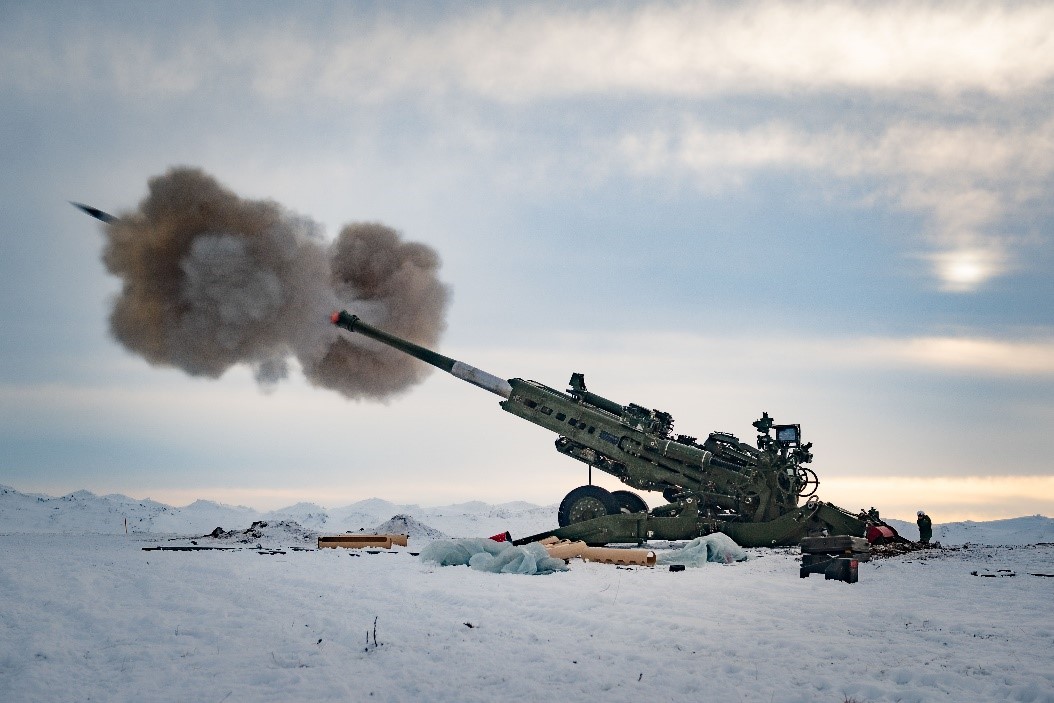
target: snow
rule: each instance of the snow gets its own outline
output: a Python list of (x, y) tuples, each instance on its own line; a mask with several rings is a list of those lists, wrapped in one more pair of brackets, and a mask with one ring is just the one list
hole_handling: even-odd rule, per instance
[[(492, 701), (496, 700), (831, 701), (993, 701), (1054, 702), (1054, 579), (1031, 574), (1054, 574), (1054, 544), (1046, 543), (1051, 521), (1040, 516), (988, 523), (962, 523), (947, 533), (971, 546), (923, 551), (860, 564), (858, 584), (798, 577), (798, 549), (748, 550), (748, 560), (671, 572), (666, 568), (624, 567), (573, 560), (568, 571), (540, 576), (486, 573), (462, 566), (438, 567), (412, 555), (428, 542), (414, 536), (405, 550), (310, 549), (317, 528), (286, 519), (258, 526), (235, 506), (220, 522), (230, 533), (257, 531), (247, 543), (236, 537), (204, 538), (189, 510), (111, 496), (31, 496), (4, 488), (0, 498), (0, 701)], [(423, 509), (377, 501), (381, 516), (360, 503), (356, 511), (302, 507), (310, 515), (327, 514), (326, 533), (341, 532), (352, 514), (369, 516), (368, 530), (402, 512), (452, 535), (486, 537), (516, 524), (539, 531), (551, 526), (552, 508), (471, 504)], [(192, 543), (229, 549), (196, 551), (143, 551)], [(144, 529), (154, 525), (196, 525), (176, 536)], [(226, 508), (213, 504), (205, 512), (215, 519)], [(685, 544), (650, 544), (658, 552)], [(123, 517), (137, 527), (124, 535)]]
[(515, 537), (534, 534), (555, 526), (556, 507), (517, 502), (494, 506), (476, 501), (455, 505), (423, 508), (417, 505), (397, 504), (376, 497), (331, 510), (312, 503), (301, 503), (274, 511), (262, 512), (243, 506), (231, 506), (200, 499), (185, 507), (168, 506), (148, 499), (142, 501), (117, 495), (99, 497), (87, 491), (80, 491), (61, 497), (24, 494), (9, 486), (0, 486), (0, 532), (44, 533), (81, 532), (124, 534), (126, 517), (129, 533), (160, 533), (190, 535), (208, 534), (216, 527), (245, 529), (254, 521), (294, 521), (306, 528), (329, 533), (372, 531), (380, 524), (399, 514), (409, 515), (442, 533), (454, 536), (488, 536), (510, 530)]
[[(1038, 515), (984, 522), (966, 521), (934, 525), (933, 540), (946, 545), (978, 544), (989, 545), (1024, 545), (1049, 542), (1054, 544), (1054, 519)], [(919, 536), (917, 525), (913, 522), (892, 519), (887, 521), (891, 525), (903, 536), (916, 541)]]

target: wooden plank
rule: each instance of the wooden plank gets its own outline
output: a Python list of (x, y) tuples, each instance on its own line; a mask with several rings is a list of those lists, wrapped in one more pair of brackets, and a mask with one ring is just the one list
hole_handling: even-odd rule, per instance
[(379, 534), (350, 534), (323, 536), (318, 537), (318, 548), (351, 548), (378, 547), (389, 549), (394, 545), (407, 546), (407, 535)]

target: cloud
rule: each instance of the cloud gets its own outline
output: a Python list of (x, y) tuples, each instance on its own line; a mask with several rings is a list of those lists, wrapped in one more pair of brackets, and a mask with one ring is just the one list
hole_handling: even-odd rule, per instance
[(1034, 341), (1007, 341), (979, 338), (935, 337), (920, 337), (905, 339), (875, 339), (853, 343), (855, 353), (862, 358), (947, 371), (975, 373), (985, 375), (1033, 377), (1054, 377), (1054, 338)]
[(818, 338), (778, 342), (782, 348), (789, 344), (792, 350), (789, 355), (814, 368), (823, 368), (829, 365), (873, 371), (879, 368), (917, 368), (942, 373), (952, 373), (983, 377), (1014, 377), (1040, 379), (1054, 379), (1054, 335), (1030, 339), (1010, 340), (965, 336), (939, 336), (826, 339)]
[[(1054, 77), (1054, 8), (1044, 3), (993, 6), (988, 4), (914, 3), (855, 4), (754, 2), (743, 5), (697, 3), (591, 7), (535, 6), (467, 13), (436, 21), (409, 22), (393, 13), (365, 19), (352, 9), (323, 28), (270, 16), (236, 31), (206, 21), (184, 26), (175, 42), (165, 21), (166, 31), (94, 27), (62, 37), (62, 41), (3, 42), (0, 57), (5, 82), (27, 87), (41, 83), (86, 80), (124, 92), (181, 95), (221, 74), (236, 75), (252, 90), (275, 100), (314, 95), (352, 102), (383, 100), (402, 95), (462, 93), (500, 102), (520, 102), (583, 96), (626, 95), (697, 97), (767, 93), (783, 95), (803, 91), (923, 91), (953, 96), (973, 90), (1002, 96), (1032, 90)], [(7, 32), (25, 34), (25, 27), (11, 21)], [(29, 29), (50, 34), (45, 23)]]
[[(1045, 121), (1054, 84), (1054, 7), (1050, 4), (754, 2), (576, 6), (546, 5), (492, 7), (480, 12), (424, 14), (409, 18), (394, 11), (344, 7), (320, 27), (277, 10), (232, 26), (207, 16), (131, 20), (90, 15), (56, 24), (25, 10), (0, 27), (0, 91), (102, 95), (160, 107), (187, 98), (204, 107), (245, 99), (240, 109), (336, 111), (346, 120), (360, 120), (375, 107), (377, 124), (400, 123), (409, 104), (430, 110), (435, 130), (473, 122), (464, 116), (496, 106), (507, 111), (498, 128), (488, 121), (466, 145), (501, 163), (516, 163), (521, 183), (537, 172), (572, 173), (571, 182), (595, 182), (604, 175), (681, 176), (712, 190), (745, 185), (752, 177), (786, 169), (803, 170), (816, 177), (817, 191), (864, 203), (881, 201), (923, 218), (923, 231), (900, 234), (907, 262), (923, 261), (941, 290), (970, 292), (1027, 264), (1024, 241), (1047, 233), (1019, 232), (1013, 223), (1045, 203), (1054, 170), (1054, 121)], [(536, 127), (554, 105), (586, 111), (579, 122), (565, 122), (577, 151), (528, 140), (526, 159), (509, 158), (517, 117)], [(697, 114), (732, 114), (743, 126), (733, 129), (703, 122)], [(650, 105), (653, 128), (638, 129), (642, 104)], [(765, 101), (777, 119), (755, 117), (757, 100)], [(671, 125), (670, 110), (693, 115)]]
[[(9, 474), (54, 484), (60, 475), (67, 491), (83, 487), (163, 497), (166, 489), (210, 486), (208, 496), (234, 502), (285, 501), (277, 496), (236, 496), (235, 487), (298, 491), (298, 498), (331, 505), (335, 495), (364, 497), (377, 494), (425, 503), (461, 499), (554, 501), (585, 479), (585, 467), (556, 456), (548, 434), (501, 411), (492, 395), (441, 373), (434, 374), (413, 392), (388, 404), (351, 403), (295, 378), (268, 396), (261, 396), (247, 367), (238, 365), (218, 381), (190, 379), (175, 371), (159, 371), (128, 355), (100, 372), (103, 381), (0, 384), (0, 420)], [(751, 422), (765, 409), (779, 419), (805, 423), (808, 441), (815, 441), (824, 498), (856, 510), (858, 497), (876, 492), (854, 489), (835, 499), (836, 482), (881, 474), (894, 465), (901, 475), (1050, 474), (1050, 410), (1037, 399), (1054, 380), (1054, 330), (1013, 341), (964, 336), (860, 338), (769, 334), (665, 333), (639, 327), (615, 332), (564, 333), (521, 344), (444, 346), (442, 352), (500, 376), (522, 376), (560, 389), (572, 370), (584, 370), (591, 390), (620, 403), (635, 402), (672, 412), (679, 432), (730, 431), (752, 442)], [(986, 385), (985, 401), (959, 408), (943, 394), (933, 399), (942, 416), (925, 413), (926, 387), (953, 388), (979, 378), (1013, 382)], [(1001, 517), (1049, 509), (1009, 499)], [(937, 496), (907, 508), (937, 510)], [(861, 451), (862, 443), (885, 446), (883, 451)], [(951, 504), (941, 508), (941, 521), (954, 512)], [(101, 484), (83, 483), (99, 475)]]
[[(979, 377), (1012, 377), (1054, 380), (1054, 330), (1038, 330), (1025, 337), (1003, 339), (965, 334), (892, 337), (863, 337), (748, 334), (676, 333), (639, 329), (629, 333), (566, 334), (551, 343), (558, 351), (532, 350), (518, 361), (501, 362), (515, 371), (517, 364), (527, 364), (538, 373), (563, 374), (569, 360), (587, 356), (590, 370), (619, 379), (624, 369), (637, 367), (640, 359), (650, 359), (647, 373), (639, 376), (650, 385), (664, 382), (667, 377), (676, 385), (686, 369), (697, 367), (700, 359), (706, 360), (706, 367), (734, 377), (744, 369), (754, 370), (754, 377), (763, 376), (757, 369), (773, 369), (778, 375), (787, 372), (827, 371), (836, 368), (872, 372), (884, 369), (916, 368), (938, 373), (966, 374)], [(773, 365), (773, 349), (779, 349), (779, 364)], [(595, 349), (605, 349), (603, 357), (594, 358)], [(751, 375), (745, 374), (734, 383), (742, 384)], [(707, 384), (717, 383), (717, 379), (705, 379)]]
[(918, 254), (930, 262), (933, 272), (946, 291), (969, 291), (1013, 267), (1016, 241), (999, 229), (1004, 220), (1040, 203), (1054, 174), (1054, 120), (1037, 126), (1021, 124), (1000, 127), (984, 124), (952, 126), (935, 122), (903, 121), (888, 125), (876, 134), (838, 129), (815, 132), (781, 120), (739, 129), (718, 128), (688, 117), (676, 125), (623, 134), (615, 148), (630, 171), (642, 177), (682, 175), (711, 190), (742, 183), (759, 173), (805, 171), (826, 183), (834, 175), (834, 188), (849, 192), (855, 184), (873, 197), (887, 200), (901, 210), (923, 214), (928, 223), (929, 252)]
[(852, 477), (828, 476), (821, 480), (820, 492), (823, 498), (847, 509), (854, 510), (872, 505), (880, 506), (883, 517), (913, 521), (916, 511), (923, 508), (938, 524), (966, 520), (988, 520), (1033, 514), (1054, 515), (1054, 476), (980, 476), (974, 477), (952, 476), (920, 478), (885, 476), (878, 477)]

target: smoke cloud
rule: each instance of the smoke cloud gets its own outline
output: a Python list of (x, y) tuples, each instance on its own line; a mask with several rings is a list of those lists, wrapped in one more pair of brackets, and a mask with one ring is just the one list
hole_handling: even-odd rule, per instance
[(380, 223), (347, 224), (332, 243), (324, 242), (318, 224), (289, 212), (274, 202), (242, 199), (199, 169), (180, 167), (149, 180), (149, 193), (135, 212), (123, 213), (106, 227), (107, 242), (103, 257), (106, 268), (124, 282), (110, 316), (111, 332), (119, 342), (154, 365), (178, 367), (190, 375), (217, 378), (236, 364), (249, 364), (263, 387), (270, 387), (288, 376), (293, 357), (312, 384), (337, 391), (350, 399), (384, 399), (418, 382), (429, 370), (425, 364), (367, 338), (342, 332), (328, 322), (333, 309), (345, 308), (386, 331), (425, 346), (435, 346), (442, 331), (449, 290), (437, 277), (440, 261), (436, 251), (423, 244), (404, 241), (398, 232)]

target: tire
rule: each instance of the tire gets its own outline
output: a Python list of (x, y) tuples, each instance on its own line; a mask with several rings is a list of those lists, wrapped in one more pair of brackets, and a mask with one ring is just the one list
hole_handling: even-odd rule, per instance
[(648, 512), (648, 505), (639, 495), (630, 491), (622, 490), (612, 491), (610, 495), (618, 504), (619, 508), (619, 512), (630, 513), (644, 513)]
[(560, 527), (565, 527), (571, 524), (610, 514), (618, 514), (621, 510), (618, 501), (606, 490), (598, 486), (586, 485), (577, 488), (568, 493), (561, 503), (558, 512), (558, 523)]

